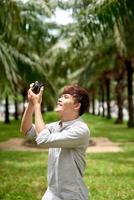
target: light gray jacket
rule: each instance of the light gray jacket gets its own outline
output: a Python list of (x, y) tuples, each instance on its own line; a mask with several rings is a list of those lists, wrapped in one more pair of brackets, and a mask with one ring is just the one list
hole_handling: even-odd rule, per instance
[[(48, 165), (48, 188), (42, 199), (43, 200), (88, 200), (88, 192), (86, 187), (83, 181), (83, 175), (85, 167), (85, 151), (88, 146), (89, 142), (89, 131), (88, 127), (80, 118), (71, 121), (63, 122), (56, 122), (48, 124), (39, 134), (36, 138), (37, 144), (45, 147), (43, 148), (49, 148)], [(27, 134), (30, 137), (36, 135), (34, 125)]]

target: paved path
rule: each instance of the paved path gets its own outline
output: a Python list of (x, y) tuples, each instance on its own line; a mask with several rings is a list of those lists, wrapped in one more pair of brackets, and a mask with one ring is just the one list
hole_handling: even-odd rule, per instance
[(94, 145), (89, 146), (87, 150), (88, 153), (92, 152), (97, 153), (97, 152), (101, 153), (108, 152), (118, 152), (123, 151), (120, 147), (118, 143), (114, 143), (110, 140), (108, 138), (102, 137), (97, 137), (95, 138), (95, 137), (90, 139), (93, 141)]
[[(123, 150), (119, 147), (119, 144), (115, 143), (114, 143), (107, 138), (97, 138), (93, 137), (95, 138), (91, 138), (91, 142), (92, 141), (87, 150), (87, 153), (95, 153), (100, 152), (98, 153), (111, 152), (118, 152)], [(4, 150), (17, 151), (47, 151), (47, 149), (40, 148), (35, 145), (32, 145), (28, 144), (24, 138), (14, 138), (0, 143), (0, 150)]]

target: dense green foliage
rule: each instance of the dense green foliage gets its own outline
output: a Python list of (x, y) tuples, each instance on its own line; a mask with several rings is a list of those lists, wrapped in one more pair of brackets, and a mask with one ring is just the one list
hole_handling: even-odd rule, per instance
[[(46, 90), (45, 102), (47, 110), (52, 110), (54, 106), (54, 99), (57, 95), (58, 91), (66, 84), (73, 83), (77, 83), (84, 87), (88, 90), (92, 104), (97, 99), (101, 105), (105, 101), (107, 105), (107, 118), (111, 118), (110, 103), (112, 98), (118, 107), (117, 122), (122, 124), (123, 120), (123, 107), (125, 106), (128, 111), (128, 127), (134, 127), (133, 100), (134, 44), (133, 38), (134, 36), (134, 24), (133, 20), (134, 14), (134, 3), (130, 0), (106, 0), (100, 1), (96, 0), (72, 1), (53, 0), (43, 1), (28, 1), (24, 2), (20, 0), (2, 0), (0, 4), (0, 60), (1, 72), (0, 76), (1, 80), (0, 86), (2, 99), (12, 95), (17, 99), (18, 92), (25, 99), (27, 89), (30, 83), (36, 80), (45, 82)], [(51, 20), (51, 19), (59, 8), (71, 13), (74, 20), (66, 25), (59, 24)], [(8, 116), (5, 121), (9, 121)]]

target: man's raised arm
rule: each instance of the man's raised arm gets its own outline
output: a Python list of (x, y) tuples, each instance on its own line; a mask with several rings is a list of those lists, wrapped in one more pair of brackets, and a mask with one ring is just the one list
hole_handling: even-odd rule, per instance
[(21, 124), (20, 131), (25, 134), (26, 134), (29, 129), (30, 131), (30, 129), (32, 126), (32, 118), (34, 110), (34, 108), (32, 104), (30, 103), (28, 103), (28, 105), (25, 110), (23, 115)]

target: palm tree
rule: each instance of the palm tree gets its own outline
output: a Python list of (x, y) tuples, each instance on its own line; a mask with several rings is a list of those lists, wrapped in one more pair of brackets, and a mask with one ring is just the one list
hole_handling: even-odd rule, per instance
[(91, 35), (96, 45), (96, 39), (98, 35), (102, 37), (102, 38), (106, 38), (107, 33), (111, 30), (114, 36), (115, 34), (115, 39), (117, 48), (123, 58), (124, 64), (125, 64), (128, 77), (128, 105), (129, 119), (128, 126), (130, 127), (134, 127), (134, 116), (133, 112), (134, 108), (133, 103), (133, 99), (132, 94), (133, 96), (132, 85), (132, 77), (131, 75), (133, 74), (132, 61), (133, 56), (132, 52), (134, 51), (134, 43), (133, 39), (134, 31), (134, 25), (133, 21), (134, 13), (134, 2), (130, 1), (131, 0), (118, 1), (114, 0), (108, 1), (99, 1), (101, 2), (96, 1), (92, 2), (93, 1), (88, 1), (82, 0), (84, 1), (75, 1), (75, 6), (76, 15), (79, 20), (79, 22), (80, 30), (84, 31), (85, 34), (88, 38), (90, 34)]
[[(39, 56), (42, 56), (44, 51), (48, 48), (48, 46), (52, 45), (48, 38), (52, 39), (50, 34), (48, 32), (48, 28), (44, 28), (44, 21), (41, 19), (46, 16), (48, 17), (52, 12), (50, 11), (55, 7), (49, 2), (45, 3), (43, 1), (39, 3), (35, 2), (28, 2), (24, 5), (23, 2), (13, 1), (6, 1), (0, 1), (0, 14), (1, 12), (0, 19), (0, 57), (1, 71), (1, 75), (5, 88), (7, 87), (9, 91), (13, 92), (14, 96), (16, 96), (16, 87), (18, 90), (18, 92), (22, 90), (22, 85), (28, 85), (30, 81), (37, 80), (38, 76), (43, 79), (45, 77), (48, 83), (48, 84), (52, 86), (51, 81), (47, 77), (45, 67), (41, 67), (41, 61)], [(25, 75), (29, 72), (32, 76)], [(5, 107), (8, 108), (8, 106)]]
[(126, 70), (125, 72), (124, 62), (122, 61), (122, 57), (119, 55), (118, 55), (115, 62), (115, 68), (113, 72), (114, 76), (114, 78), (117, 83), (115, 87), (115, 93), (117, 101), (118, 111), (118, 115), (116, 121), (116, 123), (123, 123), (123, 108), (124, 96), (125, 82)]

